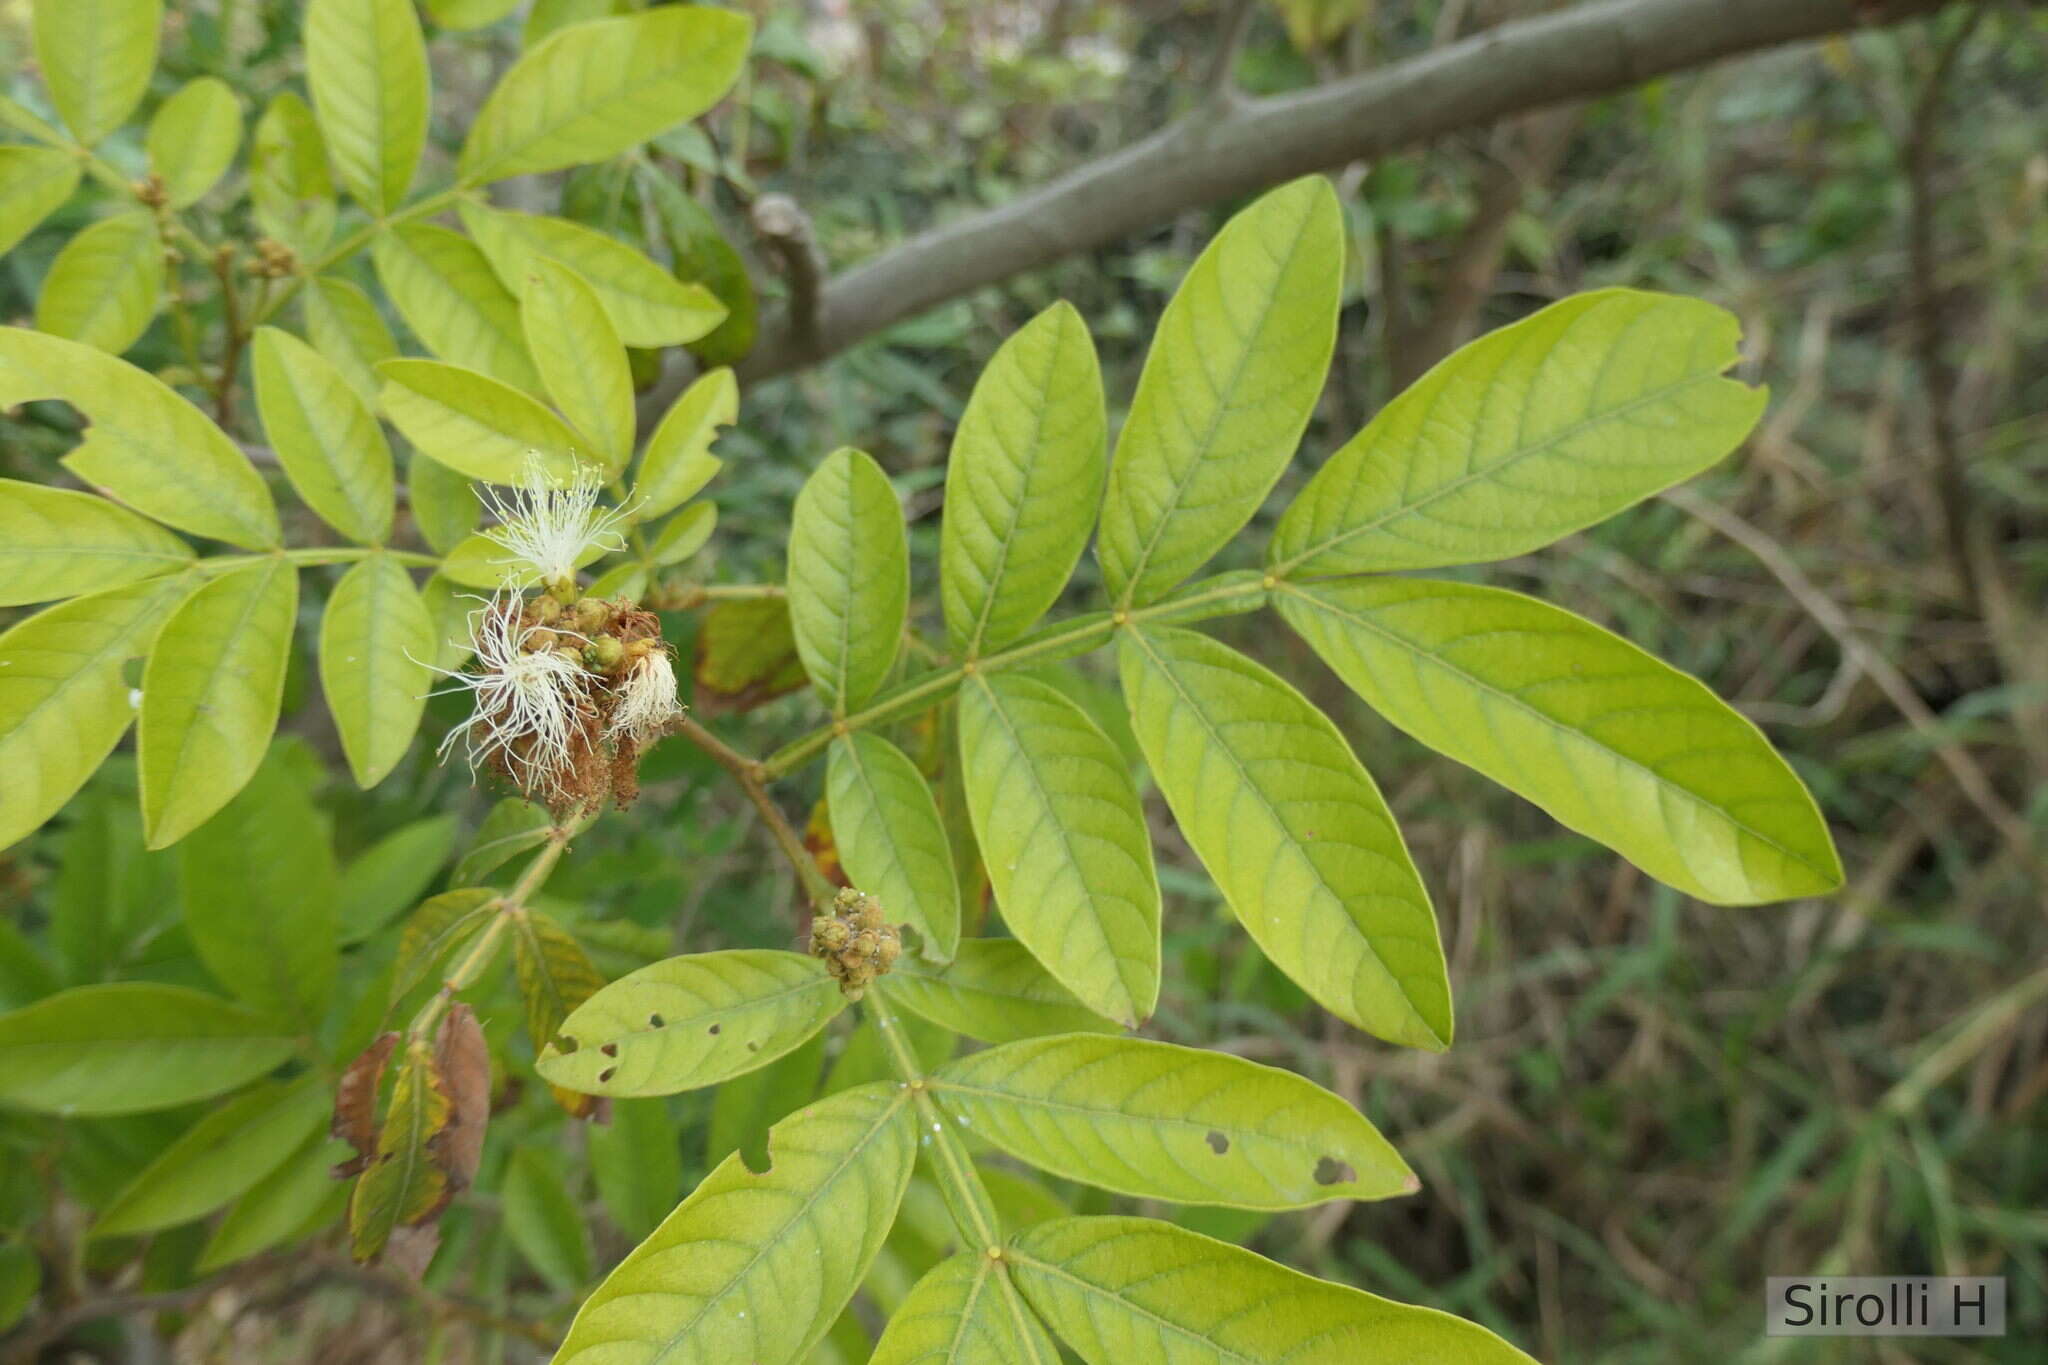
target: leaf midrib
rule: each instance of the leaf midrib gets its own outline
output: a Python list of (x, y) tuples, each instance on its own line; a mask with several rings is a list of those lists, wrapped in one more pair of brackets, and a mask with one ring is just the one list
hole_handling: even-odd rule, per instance
[[(1593, 748), (1649, 778), (1661, 791), (1668, 791), (1692, 805), (1714, 813), (1744, 835), (1754, 839), (1819, 876), (1823, 881), (1830, 880), (1832, 873), (1702, 795), (1677, 784), (1635, 758), (1549, 716), (1519, 698), (1507, 693), (1450, 663), (1439, 654), (1353, 613), (1308, 590), (1282, 583), (1281, 588), (1315, 608), (1377, 636), (1515, 710), (1562, 736)], [(1751, 881), (1745, 870), (1744, 881)]]

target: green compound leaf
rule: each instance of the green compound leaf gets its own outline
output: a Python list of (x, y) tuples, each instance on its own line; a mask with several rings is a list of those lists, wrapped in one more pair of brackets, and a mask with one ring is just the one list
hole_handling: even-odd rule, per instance
[(528, 1036), (537, 1052), (546, 1047), (566, 1018), (604, 986), (606, 980), (574, 937), (548, 916), (529, 910), (512, 911), (511, 926), (516, 975), (525, 1011)]
[(699, 492), (719, 470), (723, 462), (709, 451), (721, 429), (732, 425), (738, 417), (738, 390), (732, 371), (721, 367), (697, 378), (674, 402), (648, 441), (629, 506), (636, 520), (645, 521), (655, 519)]
[(81, 174), (77, 159), (61, 150), (20, 146), (0, 146), (0, 255), (8, 252), (75, 193)]
[(1016, 1041), (949, 1062), (930, 1077), (941, 1106), (973, 1134), (1042, 1170), (1135, 1197), (1260, 1209), (1297, 1208), (1332, 1199), (1377, 1199), (1412, 1193), (1419, 1184), (1390, 1143), (1347, 1102), (1297, 1075), (1226, 1054), (1131, 1038), (1076, 1034)]
[(1500, 559), (1528, 552), (1602, 520), (1716, 462), (1742, 442), (1764, 409), (1767, 393), (1721, 376), (1736, 359), (1740, 325), (1730, 313), (1700, 300), (1609, 288), (1574, 296), (1467, 345), (1430, 370), (1327, 461), (1292, 504), (1277, 527), (1269, 559), (1282, 575), (1334, 574), (1435, 567)]
[(258, 327), (253, 345), (253, 376), (256, 401), (264, 429), (292, 485), (308, 505), (339, 532), (360, 544), (379, 544), (389, 536), (393, 519), (394, 473), (390, 447), (370, 408), (339, 368), (307, 343), (273, 327)]
[(33, 6), (35, 55), (57, 112), (80, 143), (92, 148), (126, 121), (147, 90), (156, 61), (163, 16), (160, 0), (77, 0), (76, 4), (41, 0)]
[(1034, 1313), (1023, 1302), (1008, 1274), (980, 1248), (945, 1259), (922, 1277), (891, 1316), (869, 1365), (1059, 1365), (1059, 1351)]
[(610, 1097), (670, 1094), (715, 1084), (767, 1064), (804, 1043), (844, 1007), (843, 995), (820, 961), (793, 953), (770, 950), (731, 950), (671, 958), (636, 970), (596, 992), (559, 1024), (559, 1042), (550, 1042), (535, 1065), (545, 1079), (566, 1088)]
[(699, 552), (709, 541), (717, 522), (717, 504), (703, 501), (682, 511), (664, 527), (652, 547), (651, 557), (655, 566), (664, 567), (684, 562)]
[(1344, 262), (1344, 227), (1333, 190), (1322, 177), (1308, 177), (1271, 191), (1232, 218), (1196, 261), (1160, 320), (1110, 470), (1097, 551), (1110, 595), (1122, 606), (1149, 603), (1164, 595), (1230, 539), (1252, 516), (1286, 466), (1320, 394), (1334, 346)]
[(520, 483), (530, 456), (539, 459), (551, 474), (561, 477), (573, 472), (578, 438), (556, 415), (524, 392), (478, 372), (455, 365), (406, 357), (379, 363), (379, 407), (421, 454), (473, 479), (502, 484)]
[(924, 955), (941, 962), (952, 957), (960, 937), (960, 911), (958, 881), (950, 846), (936, 800), (916, 765), (893, 744), (864, 730), (833, 742), (827, 778), (827, 797), (838, 854), (854, 885), (880, 898), (885, 913), (893, 923), (907, 919), (922, 936)]
[(1075, 703), (1043, 683), (1008, 673), (970, 679), (960, 695), (959, 743), (970, 816), (999, 907), (1012, 932), (1085, 1006), (1130, 1028), (1152, 1011), (1159, 988), (1161, 899), (1147, 829), (1126, 761), (1113, 743)]
[(174, 1107), (228, 1092), (268, 1072), (293, 1053), (295, 1044), (285, 1027), (219, 997), (182, 987), (136, 981), (75, 987), (0, 1017), (0, 1100), (39, 1112), (81, 1116), (119, 1115)]
[(293, 768), (274, 755), (224, 809), (182, 841), (180, 867), (185, 924), (197, 955), (217, 981), (253, 1006), (284, 1020), (319, 1021), (332, 995), (338, 967), (338, 933), (335, 895), (338, 873), (326, 819)]
[(275, 506), (265, 482), (233, 442), (190, 403), (153, 376), (95, 348), (26, 329), (0, 328), (0, 408), (35, 399), (61, 399), (90, 419), (86, 436), (62, 461), (78, 477), (153, 518), (193, 534), (249, 548), (275, 548), (281, 539)]
[(521, 313), (526, 342), (547, 392), (558, 410), (584, 438), (577, 445), (614, 476), (622, 471), (631, 455), (636, 431), (633, 384), (620, 338), (591, 287), (569, 267), (544, 257), (530, 261), (521, 291)]
[(136, 714), (125, 670), (130, 661), (147, 653), (158, 626), (192, 585), (181, 576), (151, 580), (85, 597), (44, 610), (0, 634), (0, 774), (0, 849), (15, 843), (55, 814), (78, 790), (118, 743)]
[(540, 393), (540, 378), (526, 349), (516, 297), (501, 283), (477, 245), (452, 230), (426, 223), (410, 223), (379, 233), (373, 244), (373, 257), (379, 279), (408, 327), (435, 356), (452, 364), (475, 370), (526, 393)]
[(397, 1226), (425, 1221), (444, 1207), (452, 1193), (446, 1169), (435, 1159), (434, 1140), (447, 1130), (453, 1117), (452, 1101), (435, 1062), (432, 1049), (423, 1039), (410, 1043), (393, 1085), (390, 1104), (380, 1129), (370, 1163), (351, 1192), (349, 1219), (352, 1251), (358, 1260), (368, 1260), (380, 1252)]
[(827, 1331), (858, 1286), (893, 1221), (914, 1166), (918, 1135), (907, 1090), (895, 1083), (875, 1083), (811, 1104), (769, 1131), (769, 1170), (755, 1175), (736, 1152), (724, 1160), (647, 1239), (616, 1268), (580, 1308), (554, 1365), (599, 1365), (622, 1361), (659, 1361), (663, 1365), (798, 1365)]
[(493, 807), (477, 830), (474, 841), (457, 866), (452, 881), (458, 887), (479, 884), (496, 869), (518, 854), (546, 842), (553, 820), (546, 808), (516, 797), (506, 797)]
[[(466, 887), (441, 893), (423, 902), (407, 921), (401, 933), (393, 965), (389, 999), (395, 1005), (431, 974), (454, 947), (467, 941), (502, 909), (496, 892), (484, 887)], [(459, 868), (456, 880), (463, 880)]]
[(751, 37), (752, 21), (733, 11), (678, 5), (621, 18), (597, 20), (561, 28), (523, 54), (498, 83), (471, 124), (458, 164), (458, 182), (466, 186), (609, 159), (709, 109), (736, 81)]
[(0, 606), (12, 606), (101, 591), (187, 568), (194, 559), (192, 548), (156, 524), (96, 495), (0, 478)]
[(311, 108), (295, 92), (285, 91), (274, 96), (254, 126), (247, 184), (258, 224), (266, 234), (292, 247), (301, 258), (314, 258), (325, 248), (338, 217), (327, 151)]
[(1088, 1365), (1453, 1365), (1535, 1365), (1529, 1357), (1484, 1329), (1436, 1310), (1405, 1305), (1305, 1275), (1235, 1246), (1165, 1223), (1129, 1217), (1082, 1217), (1045, 1222), (1016, 1238), (1004, 1256), (1025, 1299)]
[(372, 554), (350, 569), (336, 586), (323, 615), (319, 643), (321, 685), (355, 779), (365, 789), (380, 783), (408, 752), (422, 715), (432, 678), (424, 662), (436, 656), (432, 622), (407, 570), (386, 554)]
[(278, 720), (298, 598), (296, 570), (287, 561), (273, 559), (223, 574), (193, 591), (165, 623), (144, 671), (137, 746), (142, 808), (148, 847), (161, 848), (176, 842), (219, 810), (249, 779), (261, 761)]
[(1615, 849), (1646, 872), (1685, 893), (1719, 904), (1751, 904), (1821, 894), (1840, 886), (1843, 874), (1824, 821), (1800, 780), (1755, 727), (1701, 684), (1630, 643), (1566, 611), (1512, 592), (1451, 582), (1387, 578), (1291, 587), (1279, 595), (1280, 611), (1337, 673), (1375, 709), (1420, 741), (1478, 770), (1541, 806), (1562, 823)]
[(658, 263), (629, 246), (590, 227), (564, 219), (488, 208), (466, 200), (460, 207), (462, 221), (507, 288), (520, 293), (535, 260), (552, 260), (570, 268), (594, 291), (622, 342), (635, 347), (663, 347), (696, 339), (720, 324), (726, 308), (704, 287), (679, 281)]
[(153, 214), (138, 209), (103, 219), (73, 236), (52, 262), (36, 304), (37, 329), (118, 355), (137, 342), (157, 312), (166, 285), (163, 246)]
[(420, 819), (397, 828), (360, 853), (343, 870), (337, 892), (341, 942), (346, 945), (364, 941), (415, 904), (448, 860), (458, 833), (459, 817), (451, 812)]
[(337, 172), (350, 193), (375, 216), (383, 216), (404, 200), (426, 141), (430, 102), (430, 78), (423, 36), (411, 0), (309, 0), (304, 17), (307, 79), (316, 116)]
[(942, 967), (928, 967), (906, 956), (879, 984), (888, 998), (941, 1027), (985, 1042), (1000, 1043), (1052, 1033), (1114, 1032), (1117, 1025), (1089, 1009), (1045, 970), (1022, 944), (1013, 939), (969, 938), (960, 941), (952, 961)]
[(285, 1161), (241, 1196), (221, 1219), (201, 1253), (195, 1268), (202, 1275), (257, 1255), (273, 1247), (308, 1236), (339, 1213), (346, 1191), (335, 1180), (330, 1171), (351, 1153), (347, 1144), (318, 1132)]
[(903, 634), (909, 591), (907, 539), (901, 507), (885, 474), (868, 454), (844, 447), (830, 454), (807, 480), (796, 502), (788, 547), (788, 603), (797, 649), (819, 697), (837, 715), (843, 715), (873, 697), (894, 664)]
[(506, 1166), (500, 1193), (505, 1233), (522, 1256), (548, 1285), (559, 1293), (580, 1289), (592, 1275), (591, 1251), (581, 1214), (555, 1165), (542, 1150), (523, 1146), (513, 1152)]
[(1009, 643), (1029, 629), (1059, 596), (1087, 542), (1100, 503), (1106, 472), (1107, 431), (1101, 377), (1089, 332), (1072, 305), (1062, 301), (1047, 309), (1002, 344), (976, 384), (954, 437), (948, 468), (941, 552), (942, 596), (953, 651), (969, 658)]
[(397, 343), (376, 305), (362, 289), (349, 281), (329, 276), (315, 277), (301, 292), (301, 304), (307, 336), (319, 352), (339, 369), (365, 401), (375, 403), (380, 385), (374, 369), (378, 364), (399, 354)]
[(635, 1241), (645, 1238), (673, 1208), (682, 1189), (683, 1177), (678, 1124), (668, 1115), (665, 1101), (657, 1098), (613, 1101), (610, 1124), (592, 1125), (585, 1130), (591, 1170), (605, 1208), (619, 1230)]
[(1249, 932), (1270, 958), (1326, 1008), (1354, 1025), (1389, 1041), (1436, 1050), (1449, 1046), (1453, 1025), (1449, 982), (1429, 898), (1381, 794), (1333, 723), (1290, 686), (1259, 664), (1204, 636), (1172, 627), (1125, 631), (1118, 652), (1125, 697), (1141, 747), (1182, 831)]
[(149, 126), (145, 143), (151, 170), (162, 179), (172, 208), (183, 208), (202, 198), (224, 175), (233, 162), (241, 137), (241, 108), (233, 91), (223, 80), (208, 76), (189, 81), (159, 107)]
[(199, 1120), (141, 1172), (106, 1208), (91, 1230), (95, 1237), (140, 1235), (201, 1218), (241, 1196), (282, 1165), (323, 1126), (331, 1110), (331, 1097), (310, 1073), (290, 1083), (266, 1083), (239, 1096)]

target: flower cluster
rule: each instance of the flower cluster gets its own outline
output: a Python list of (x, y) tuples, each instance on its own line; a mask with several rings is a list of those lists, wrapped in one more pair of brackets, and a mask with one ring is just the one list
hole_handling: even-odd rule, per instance
[(823, 960), (848, 999), (859, 1000), (872, 980), (888, 972), (901, 953), (899, 931), (884, 921), (882, 905), (876, 897), (849, 887), (839, 890), (830, 915), (820, 915), (811, 921), (810, 954)]
[(472, 771), (494, 771), (527, 797), (565, 815), (590, 810), (608, 797), (622, 805), (636, 796), (640, 752), (664, 735), (680, 712), (673, 661), (656, 616), (628, 602), (580, 595), (575, 568), (591, 553), (623, 548), (616, 526), (626, 513), (598, 506), (596, 477), (582, 470), (565, 485), (551, 480), (536, 462), (513, 493), (483, 495), (501, 523), (486, 533), (510, 553), (504, 563), (521, 577), (537, 577), (545, 592), (531, 596), (504, 586), (469, 617), (473, 667), (446, 675), (476, 698), (470, 723), (449, 733), (442, 754), (462, 743)]

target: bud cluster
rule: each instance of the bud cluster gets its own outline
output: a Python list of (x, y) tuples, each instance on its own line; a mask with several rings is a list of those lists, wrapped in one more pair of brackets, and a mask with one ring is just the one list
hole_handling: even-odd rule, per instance
[(258, 238), (254, 244), (256, 259), (249, 264), (250, 273), (260, 278), (277, 279), (289, 277), (297, 268), (297, 256), (291, 247), (272, 238), (266, 236)]
[(817, 916), (811, 923), (810, 953), (823, 960), (848, 999), (859, 1000), (872, 980), (888, 972), (901, 953), (898, 929), (884, 922), (882, 905), (876, 897), (849, 887), (839, 890), (830, 914)]

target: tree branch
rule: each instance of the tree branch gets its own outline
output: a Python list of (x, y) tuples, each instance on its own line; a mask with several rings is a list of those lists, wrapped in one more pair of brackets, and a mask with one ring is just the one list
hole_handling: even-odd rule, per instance
[(744, 380), (760, 380), (814, 364), (907, 317), (1064, 256), (1130, 237), (1186, 210), (1243, 196), (1289, 179), (1556, 104), (1610, 94), (1655, 77), (1761, 49), (1861, 27), (1894, 23), (1939, 9), (1944, 0), (1599, 0), (1538, 17), (1511, 22), (1388, 67), (1288, 95), (1238, 101), (1219, 115), (1211, 105), (1110, 156), (1088, 163), (1002, 206), (930, 230), (826, 282), (813, 321), (768, 328), (739, 371)]

